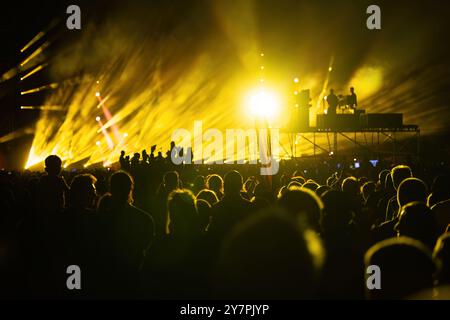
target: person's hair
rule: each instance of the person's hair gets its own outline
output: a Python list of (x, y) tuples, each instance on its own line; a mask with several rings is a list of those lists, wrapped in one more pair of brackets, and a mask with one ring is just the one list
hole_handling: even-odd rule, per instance
[(316, 298), (319, 278), (324, 256), (320, 240), (314, 232), (307, 230), (292, 216), (277, 208), (270, 208), (248, 218), (235, 227), (229, 236), (225, 239), (218, 261), (217, 276), (214, 281), (216, 294), (221, 298), (248, 299), (295, 299)]
[(403, 165), (398, 165), (391, 170), (391, 176), (393, 184), (395, 189), (399, 189), (398, 188), (402, 181), (403, 181), (408, 178), (412, 178), (412, 172), (409, 166)]
[(48, 174), (53, 175), (58, 175), (61, 171), (62, 162), (61, 158), (56, 155), (51, 155), (47, 157), (46, 158), (44, 162), (45, 164), (45, 170)]
[(225, 195), (230, 194), (239, 194), (242, 188), (243, 183), (243, 179), (241, 174), (237, 171), (236, 170), (232, 170), (227, 173), (224, 177), (224, 191)]
[(132, 203), (133, 199), (132, 194), (134, 187), (134, 181), (131, 175), (124, 171), (118, 171), (111, 176), (110, 181), (110, 189), (113, 199), (120, 201), (124, 201)]
[(367, 290), (366, 293), (370, 299), (403, 299), (415, 293), (433, 286), (433, 274), (436, 269), (432, 259), (431, 251), (421, 242), (407, 237), (397, 237), (388, 239), (380, 242), (371, 247), (366, 253), (364, 258), (366, 269), (370, 266), (377, 266), (381, 273), (381, 290)]
[(348, 177), (344, 179), (342, 183), (342, 187), (341, 187), (343, 192), (353, 196), (355, 196), (359, 195), (359, 190), (360, 186), (357, 179), (354, 177)]
[(322, 201), (314, 192), (309, 189), (296, 187), (292, 187), (282, 194), (278, 200), (278, 205), (285, 209), (289, 213), (293, 214), (293, 215), (302, 217), (309, 226), (315, 230), (319, 232), (319, 223), (322, 212), (324, 206)]
[(166, 232), (169, 234), (183, 235), (196, 234), (200, 231), (199, 219), (195, 202), (195, 198), (192, 192), (187, 189), (175, 189), (169, 194), (167, 202), (167, 219)]
[(219, 200), (215, 192), (211, 190), (207, 189), (202, 189), (204, 190), (199, 191), (196, 197), (197, 200), (204, 200), (208, 202), (211, 206), (218, 202)]
[(433, 253), (433, 258), (436, 263), (440, 263), (441, 267), (437, 273), (436, 276), (439, 285), (450, 284), (450, 232), (446, 232), (439, 237), (436, 243)]
[(70, 187), (69, 199), (70, 205), (90, 205), (88, 202), (93, 200), (95, 196), (95, 189), (93, 186), (97, 180), (92, 174), (80, 174), (75, 176), (72, 181)]
[(217, 192), (218, 191), (223, 192), (223, 181), (222, 177), (217, 174), (213, 174), (209, 176), (208, 176), (206, 184), (207, 188), (209, 189)]
[(434, 247), (437, 236), (437, 223), (432, 213), (431, 209), (428, 208), (424, 202), (411, 202), (402, 207), (400, 214), (398, 223), (396, 224), (395, 228), (400, 235), (409, 237), (420, 241), (425, 244), (430, 248)]
[(401, 182), (397, 189), (397, 200), (399, 207), (401, 207), (411, 202), (418, 201), (426, 203), (427, 195), (427, 187), (423, 181), (419, 179), (415, 178), (407, 178)]
[(319, 184), (315, 183), (317, 182), (312, 181), (308, 181), (302, 185), (302, 188), (308, 189), (312, 191), (316, 191), (319, 187)]

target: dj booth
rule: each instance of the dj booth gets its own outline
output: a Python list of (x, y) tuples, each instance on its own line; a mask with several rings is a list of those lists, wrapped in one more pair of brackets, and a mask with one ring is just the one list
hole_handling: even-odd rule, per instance
[(316, 125), (317, 129), (344, 130), (359, 130), (364, 129), (387, 128), (403, 128), (403, 114), (399, 113), (378, 113), (368, 114), (364, 113), (364, 110), (356, 110), (355, 114), (341, 114), (331, 115), (321, 114), (317, 115), (317, 121)]

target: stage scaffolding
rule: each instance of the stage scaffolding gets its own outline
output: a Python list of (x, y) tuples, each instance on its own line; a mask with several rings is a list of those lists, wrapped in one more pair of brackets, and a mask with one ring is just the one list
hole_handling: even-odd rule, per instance
[[(350, 152), (353, 154), (382, 156), (391, 156), (394, 158), (401, 155), (411, 155), (418, 156), (420, 153), (420, 128), (416, 125), (405, 125), (398, 128), (376, 128), (344, 129), (340, 130), (334, 129), (320, 129), (312, 127), (300, 132), (283, 132), (289, 136), (289, 148), (282, 147), (293, 159), (303, 156), (297, 152), (297, 145), (307, 143), (313, 147), (313, 156), (316, 156), (325, 154), (337, 156)], [(339, 149), (340, 141), (343, 139), (352, 143), (353, 148), (343, 150)], [(415, 144), (413, 152), (405, 150), (413, 143)], [(327, 137), (321, 141), (316, 141), (321, 137)], [(384, 148), (389, 145), (388, 149)], [(326, 143), (322, 143), (325, 139)]]

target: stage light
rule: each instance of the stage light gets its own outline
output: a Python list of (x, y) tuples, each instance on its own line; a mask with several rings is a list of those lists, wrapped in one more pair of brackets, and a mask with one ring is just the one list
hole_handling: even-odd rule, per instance
[(261, 70), (265, 70), (263, 69), (266, 67), (262, 66), (260, 68)]
[(253, 116), (261, 117), (270, 118), (274, 117), (280, 105), (278, 97), (272, 92), (264, 89), (260, 89), (249, 94), (248, 100), (248, 104), (250, 111)]
[(330, 72), (334, 69), (332, 67), (329, 67), (328, 71)]
[(100, 97), (100, 92), (96, 92), (95, 95), (96, 97)]
[(334, 154), (334, 152), (332, 151), (328, 154), (331, 156), (335, 155)]
[(294, 83), (299, 83), (299, 78), (295, 77), (297, 78), (294, 78), (294, 81), (293, 79)]
[(101, 142), (100, 141), (96, 141), (96, 145), (99, 146), (101, 145)]
[(45, 35), (45, 33), (41, 31), (42, 32), (40, 32), (28, 43), (20, 50), (20, 52), (24, 52), (25, 51), (30, 47), (36, 42), (40, 39)]
[(53, 83), (51, 84), (45, 85), (38, 88), (33, 89), (21, 92), (21, 95), (24, 95), (32, 93), (39, 92), (46, 89), (54, 89), (58, 87), (58, 83)]
[(123, 136), (124, 138), (128, 137), (128, 133), (124, 133)]
[(24, 76), (19, 79), (22, 81), (27, 78), (30, 77), (30, 76), (44, 68), (47, 65), (45, 64), (41, 65), (40, 65), (35, 68)]
[(95, 119), (98, 123), (101, 119), (98, 115)]
[(261, 57), (264, 57), (264, 53), (261, 53)]
[(298, 91), (294, 91), (294, 95), (298, 95)]

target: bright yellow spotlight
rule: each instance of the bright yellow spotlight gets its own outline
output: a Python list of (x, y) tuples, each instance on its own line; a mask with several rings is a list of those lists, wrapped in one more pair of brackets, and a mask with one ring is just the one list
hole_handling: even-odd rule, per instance
[(293, 83), (299, 83), (299, 78), (297, 77), (296, 78), (295, 77), (293, 81), (295, 82)]
[(251, 115), (259, 117), (271, 118), (275, 116), (277, 112), (280, 105), (279, 100), (275, 93), (264, 89), (260, 89), (249, 94), (248, 101), (248, 105), (250, 109)]
[(100, 92), (96, 92), (95, 96), (98, 97), (100, 97)]
[(330, 72), (334, 69), (332, 67), (329, 67), (328, 71)]

